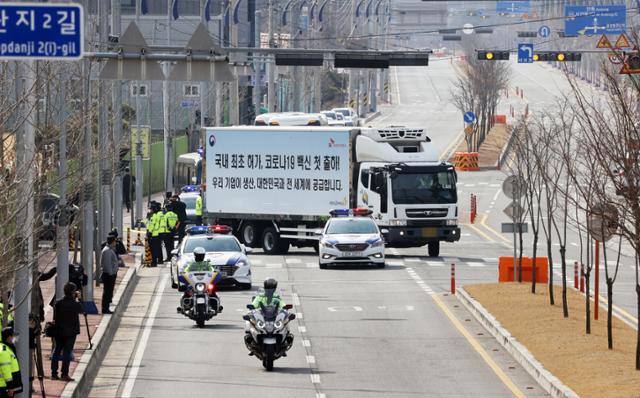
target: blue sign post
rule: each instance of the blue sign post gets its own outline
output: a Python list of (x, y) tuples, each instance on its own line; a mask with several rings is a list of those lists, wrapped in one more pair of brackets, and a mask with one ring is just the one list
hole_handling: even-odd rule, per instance
[(518, 45), (518, 63), (533, 63), (533, 44), (522, 43)]
[(551, 31), (552, 30), (548, 27), (550, 26), (542, 25), (538, 30), (538, 36), (542, 38), (546, 38), (550, 35)]
[(83, 7), (78, 4), (55, 4), (45, 3), (41, 4), (25, 3), (0, 3), (0, 59), (10, 60), (23, 59), (43, 59), (50, 60), (54, 59), (71, 60), (82, 58), (84, 42), (83, 24)]
[(565, 35), (569, 36), (580, 35), (584, 35), (588, 36), (606, 34), (620, 34), (626, 32), (626, 5), (583, 6), (565, 5)]
[(476, 116), (472, 111), (468, 111), (464, 113), (463, 118), (464, 122), (469, 124), (474, 122), (476, 120)]

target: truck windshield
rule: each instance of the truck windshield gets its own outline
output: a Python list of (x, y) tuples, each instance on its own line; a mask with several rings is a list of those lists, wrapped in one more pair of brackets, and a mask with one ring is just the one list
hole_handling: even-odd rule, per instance
[(435, 173), (399, 173), (392, 181), (392, 190), (393, 202), (397, 204), (424, 204), (453, 203), (457, 202), (456, 185), (454, 173), (451, 171), (443, 171)]

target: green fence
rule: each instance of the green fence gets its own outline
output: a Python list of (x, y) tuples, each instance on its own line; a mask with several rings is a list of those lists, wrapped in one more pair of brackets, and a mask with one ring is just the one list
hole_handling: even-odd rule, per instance
[[(152, 143), (150, 150), (150, 159), (145, 159), (142, 161), (143, 165), (143, 195), (147, 197), (150, 193), (164, 192), (164, 150), (163, 141)], [(186, 136), (173, 139), (173, 162), (179, 156), (187, 152), (188, 146), (188, 138)], [(135, 157), (131, 168), (132, 173), (135, 173)]]

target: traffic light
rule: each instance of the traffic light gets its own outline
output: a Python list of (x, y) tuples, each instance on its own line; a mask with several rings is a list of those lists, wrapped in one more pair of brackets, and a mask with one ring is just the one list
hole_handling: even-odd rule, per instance
[(547, 52), (535, 52), (533, 56), (533, 61), (547, 61), (570, 62), (581, 61), (582, 54), (578, 52), (549, 51)]
[(478, 51), (478, 60), (498, 61), (505, 60), (509, 60), (510, 52), (508, 51), (492, 51), (480, 50), (482, 51)]

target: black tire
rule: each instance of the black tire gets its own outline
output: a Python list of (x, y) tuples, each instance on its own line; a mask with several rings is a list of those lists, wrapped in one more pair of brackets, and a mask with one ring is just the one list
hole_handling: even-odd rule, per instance
[(265, 351), (263, 365), (267, 371), (271, 371), (273, 370), (274, 358), (274, 348), (275, 348), (273, 344), (270, 344), (265, 346)]
[(376, 267), (381, 269), (386, 267), (386, 263), (382, 263), (380, 264), (376, 264)]
[(196, 319), (196, 323), (198, 328), (203, 328), (205, 323), (205, 310), (204, 305), (200, 304), (196, 307), (196, 314), (197, 312)]
[(322, 269), (326, 269), (329, 267), (325, 264), (323, 264), (319, 262), (319, 268)]
[(264, 230), (262, 237), (262, 247), (265, 254), (278, 254), (280, 251), (281, 240), (279, 234), (274, 227), (269, 227)]
[(313, 249), (316, 254), (319, 254), (319, 241), (318, 243), (314, 243), (313, 245)]
[(437, 257), (439, 256), (440, 248), (440, 243), (439, 241), (435, 241), (433, 242), (429, 242), (428, 245), (428, 256), (431, 257)]
[(280, 240), (278, 248), (278, 254), (282, 254), (283, 255), (288, 253), (290, 248), (290, 243), (288, 240), (284, 239), (280, 239)]
[(259, 239), (261, 237), (259, 228), (256, 224), (251, 222), (248, 222), (243, 224), (240, 232), (241, 240), (246, 246), (251, 247), (256, 247), (260, 245)]
[(250, 283), (238, 283), (238, 287), (243, 290), (251, 290), (252, 286), (252, 284)]

